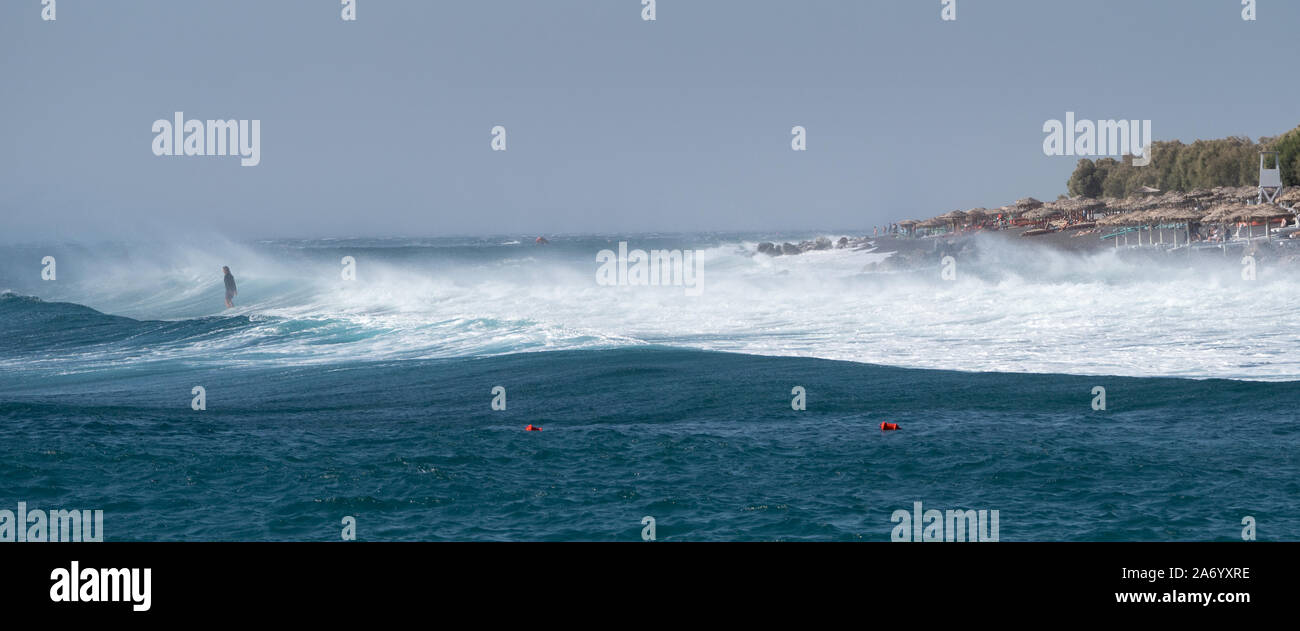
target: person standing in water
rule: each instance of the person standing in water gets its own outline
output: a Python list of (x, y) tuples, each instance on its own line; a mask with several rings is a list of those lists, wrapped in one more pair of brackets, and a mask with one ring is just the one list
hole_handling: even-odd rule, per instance
[(232, 274), (227, 266), (223, 266), (222, 270), (224, 274), (224, 282), (226, 291), (225, 296), (225, 302), (226, 308), (231, 308), (234, 306), (232, 300), (237, 294), (236, 284)]

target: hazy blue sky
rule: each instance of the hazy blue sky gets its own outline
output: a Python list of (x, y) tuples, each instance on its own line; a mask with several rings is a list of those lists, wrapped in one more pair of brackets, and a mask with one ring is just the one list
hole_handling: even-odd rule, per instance
[[(1257, 22), (1242, 21), (1240, 0), (959, 0), (956, 22), (940, 21), (941, 0), (659, 0), (656, 22), (641, 21), (641, 0), (359, 0), (357, 22), (341, 21), (339, 0), (58, 0), (56, 22), (42, 22), (40, 0), (6, 0), (0, 3), (0, 238), (24, 240), (219, 230), (232, 237), (408, 235), (849, 228), (979, 206), (996, 206), (1026, 195), (1050, 199), (1061, 193), (1077, 158), (1044, 156), (1042, 124), (1073, 110), (1083, 119), (1151, 119), (1156, 140), (1275, 135), (1300, 124), (1300, 89), (1292, 74), (1300, 1), (1259, 0)], [(197, 119), (261, 119), (261, 165), (243, 168), (236, 157), (154, 157), (152, 123), (178, 111)], [(508, 152), (492, 152), (490, 130), (496, 124), (508, 128)], [(808, 129), (808, 152), (790, 150), (793, 125)]]

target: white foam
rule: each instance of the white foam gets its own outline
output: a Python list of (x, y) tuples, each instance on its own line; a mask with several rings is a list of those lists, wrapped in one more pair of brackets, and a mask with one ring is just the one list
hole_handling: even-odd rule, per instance
[[(1083, 256), (988, 242), (980, 261), (958, 261), (958, 281), (943, 282), (934, 274), (862, 274), (865, 265), (888, 257), (880, 252), (832, 250), (785, 257), (752, 256), (754, 243), (732, 242), (704, 250), (703, 295), (692, 297), (672, 287), (602, 287), (595, 283), (595, 248), (589, 257), (545, 257), (510, 247), (511, 256), (486, 262), (396, 261), (373, 255), (359, 262), (358, 281), (345, 283), (332, 263), (289, 261), (252, 249), (225, 250), (240, 282), (239, 313), (254, 314), (252, 325), (234, 334), (206, 336), (147, 351), (151, 357), (314, 363), (356, 359), (433, 358), (648, 344), (771, 355), (815, 357), (899, 366), (958, 370), (1288, 380), (1300, 379), (1299, 333), (1291, 319), (1300, 289), (1283, 269), (1261, 269), (1259, 281), (1241, 281), (1232, 261), (1190, 264), (1183, 258), (1157, 264), (1129, 262), (1109, 251)], [(106, 311), (141, 318), (185, 318), (214, 313), (212, 295), (220, 299), (219, 279), (212, 274), (228, 261), (197, 251), (181, 263), (135, 268), (132, 286), (75, 300)]]

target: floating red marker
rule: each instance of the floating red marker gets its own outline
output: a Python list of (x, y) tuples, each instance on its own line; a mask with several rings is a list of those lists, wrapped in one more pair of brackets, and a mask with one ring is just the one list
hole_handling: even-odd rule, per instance
[(880, 425), (880, 429), (883, 431), (889, 431), (898, 430), (899, 426), (895, 423), (883, 422)]
[(528, 431), (543, 431), (543, 428), (530, 424), (526, 426), (525, 430)]

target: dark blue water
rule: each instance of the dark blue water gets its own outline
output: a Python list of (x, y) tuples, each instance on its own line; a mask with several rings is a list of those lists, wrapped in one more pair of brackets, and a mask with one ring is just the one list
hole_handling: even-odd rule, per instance
[[(1300, 539), (1300, 384), (1154, 378), (1111, 378), (915, 370), (802, 358), (777, 358), (655, 347), (526, 353), (481, 358), (242, 365), (159, 359), (72, 370), (57, 358), (110, 345), (137, 344), (143, 357), (151, 347), (230, 334), (250, 325), (244, 316), (153, 322), (108, 316), (80, 306), (8, 295), (0, 301), (0, 508), (103, 509), (106, 540), (338, 540), (344, 516), (354, 516), (362, 540), (640, 540), (643, 515), (656, 518), (658, 540), (890, 540), (892, 512), (913, 508), (999, 510), (1000, 540), (1239, 540), (1243, 516), (1257, 519), (1259, 539)], [(791, 410), (792, 387), (807, 388), (807, 411)], [(1106, 387), (1108, 411), (1093, 411), (1091, 388)], [(507, 410), (491, 410), (492, 387), (506, 387)], [(192, 387), (206, 387), (207, 410), (191, 410)], [(902, 430), (882, 433), (880, 421), (897, 422)]]

